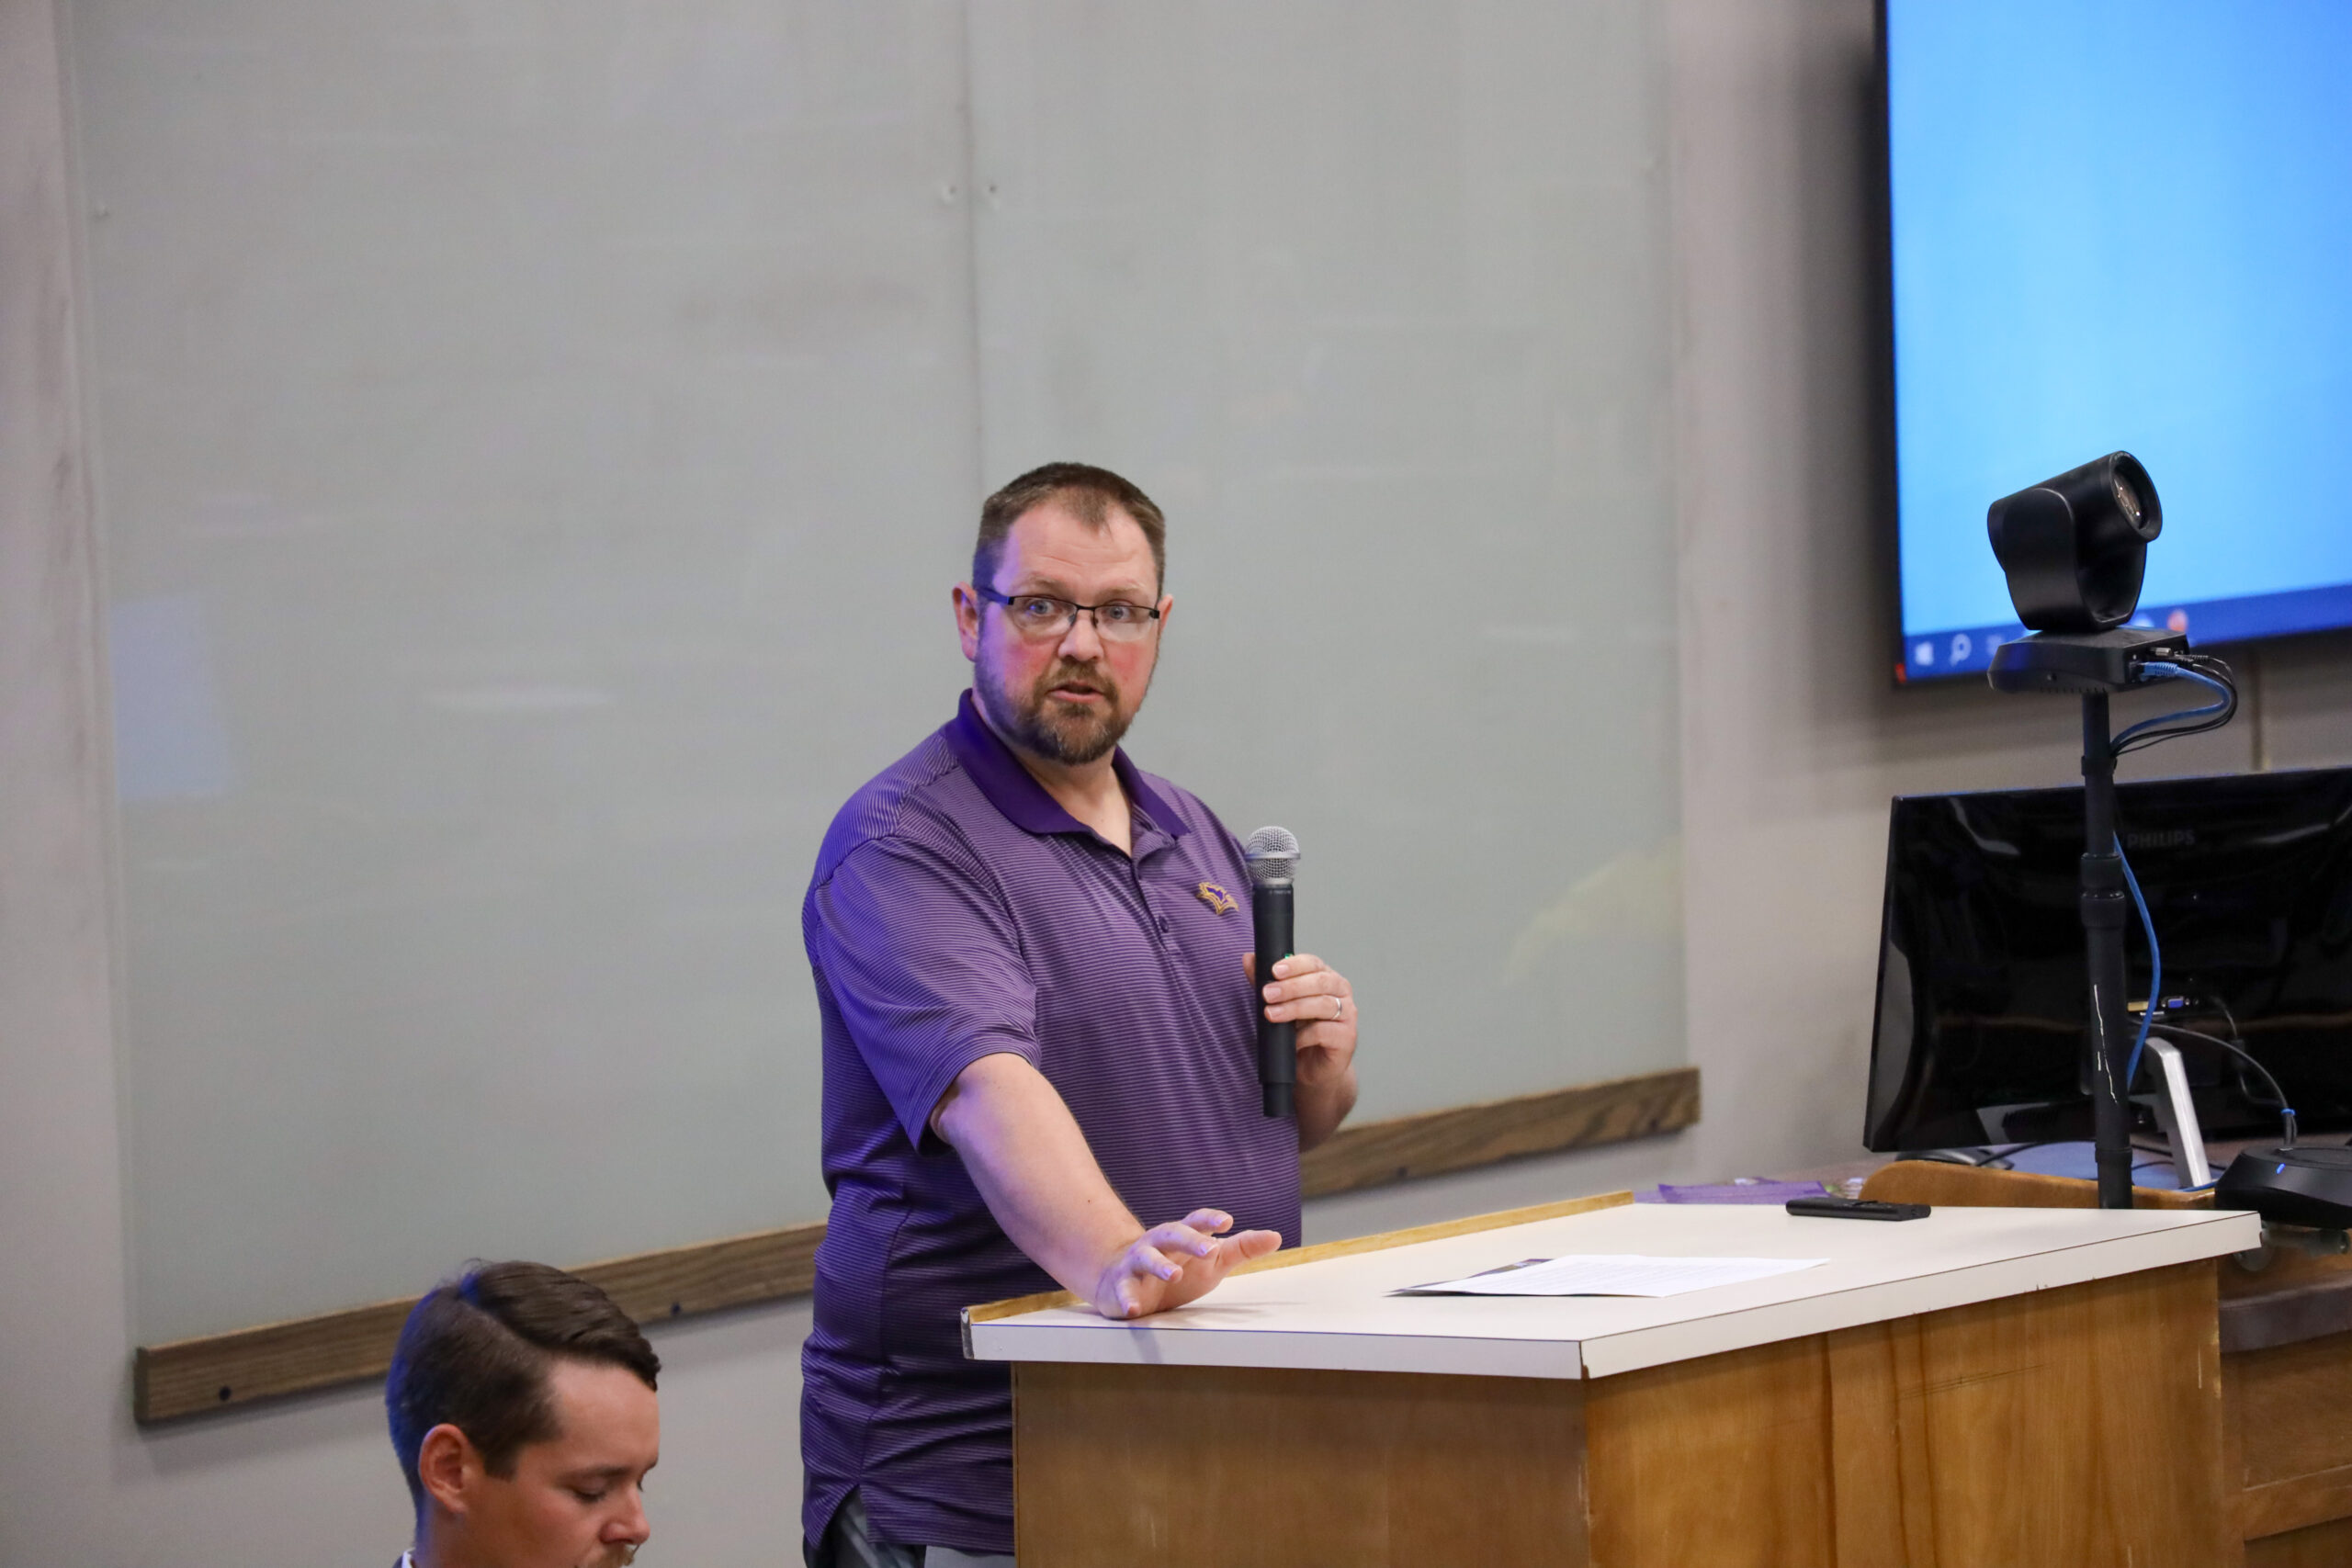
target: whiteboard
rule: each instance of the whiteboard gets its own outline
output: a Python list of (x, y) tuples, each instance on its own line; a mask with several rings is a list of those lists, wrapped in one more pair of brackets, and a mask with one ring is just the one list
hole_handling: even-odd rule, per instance
[(1126, 469), (1168, 509), (1177, 617), (1132, 753), (1204, 795), (1237, 829), (1280, 819), (1303, 837), (1302, 937), (1350, 971), (1367, 1006), (1364, 1115), (1423, 1108), (1665, 1066), (1681, 1059), (1661, 47), (1642, 5), (1206, 6), (405, 0), (364, 8), (75, 0), (71, 8), (120, 803), (123, 1042), (136, 1334), (149, 1343), (412, 1292), (469, 1255), (580, 1261), (819, 1218), (817, 1021), (797, 917), (819, 836), (842, 798), (949, 715), (965, 677), (946, 609), (983, 493), (1034, 461), (1073, 456)]
[(1178, 603), (1134, 754), (1200, 793), (1238, 832), (1277, 821), (1300, 835), (1299, 942), (1348, 972), (1365, 1007), (1359, 1118), (1437, 1108), (1682, 1062), (1678, 734), (1662, 39), (1654, 7), (1637, 4), (1108, 6), (1061, 1), (975, 11), (978, 304), (987, 468), (994, 475), (1076, 452), (1131, 473), (1170, 512), (1169, 586)]

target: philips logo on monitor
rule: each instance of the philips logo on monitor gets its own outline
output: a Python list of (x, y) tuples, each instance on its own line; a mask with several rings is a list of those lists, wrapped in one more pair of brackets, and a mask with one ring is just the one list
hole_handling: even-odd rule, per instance
[(2190, 827), (2137, 832), (2126, 831), (2122, 835), (2127, 850), (2133, 852), (2194, 847), (2198, 841), (2195, 829)]

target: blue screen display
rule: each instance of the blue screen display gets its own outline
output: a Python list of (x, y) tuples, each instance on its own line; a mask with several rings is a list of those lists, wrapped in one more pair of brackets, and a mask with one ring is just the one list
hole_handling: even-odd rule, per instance
[(1991, 501), (2118, 448), (2132, 452), (2148, 468), (2163, 503), (2165, 530), (2150, 550), (2138, 624), (2184, 628), (2199, 644), (2352, 625), (2352, 2), (2332, 0), (1886, 0), (1886, 55), (1904, 678), (1982, 671), (1996, 642), (2020, 632), (1984, 529)]

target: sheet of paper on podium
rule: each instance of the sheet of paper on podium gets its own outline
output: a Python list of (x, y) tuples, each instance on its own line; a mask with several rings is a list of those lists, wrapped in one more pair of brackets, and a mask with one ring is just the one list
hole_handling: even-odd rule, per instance
[(1724, 1257), (1657, 1257), (1635, 1255), (1572, 1255), (1551, 1258), (1531, 1258), (1460, 1279), (1407, 1287), (1392, 1293), (1401, 1295), (1598, 1296), (1663, 1297), (1778, 1276), (1818, 1266), (1826, 1260)]

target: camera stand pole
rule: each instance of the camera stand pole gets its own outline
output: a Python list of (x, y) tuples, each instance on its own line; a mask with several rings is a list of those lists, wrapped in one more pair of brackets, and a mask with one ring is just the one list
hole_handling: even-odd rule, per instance
[(2115, 759), (2109, 725), (2109, 694), (2141, 683), (2143, 662), (2188, 650), (2187, 636), (2151, 628), (2119, 628), (2098, 634), (2033, 633), (1996, 649), (1987, 679), (1996, 689), (2012, 693), (2071, 693), (2082, 695), (2086, 849), (2080, 863), (2079, 913), (2085, 934), (2089, 1013), (2090, 1082), (2099, 1206), (2129, 1209), (2132, 1200), (2127, 1071), (2132, 1031), (2126, 1008), (2123, 939), (2131, 909), (2116, 836)]
[(2124, 931), (2129, 911), (2121, 860), (2116, 851), (2115, 758), (2111, 746), (2109, 692), (2099, 689), (2082, 694), (2085, 795), (2085, 852), (2080, 861), (2079, 911), (2086, 940), (2093, 1082), (2094, 1146), (2100, 1208), (2132, 1208), (2132, 1160), (2127, 1081), (2131, 1032), (2125, 1001)]

